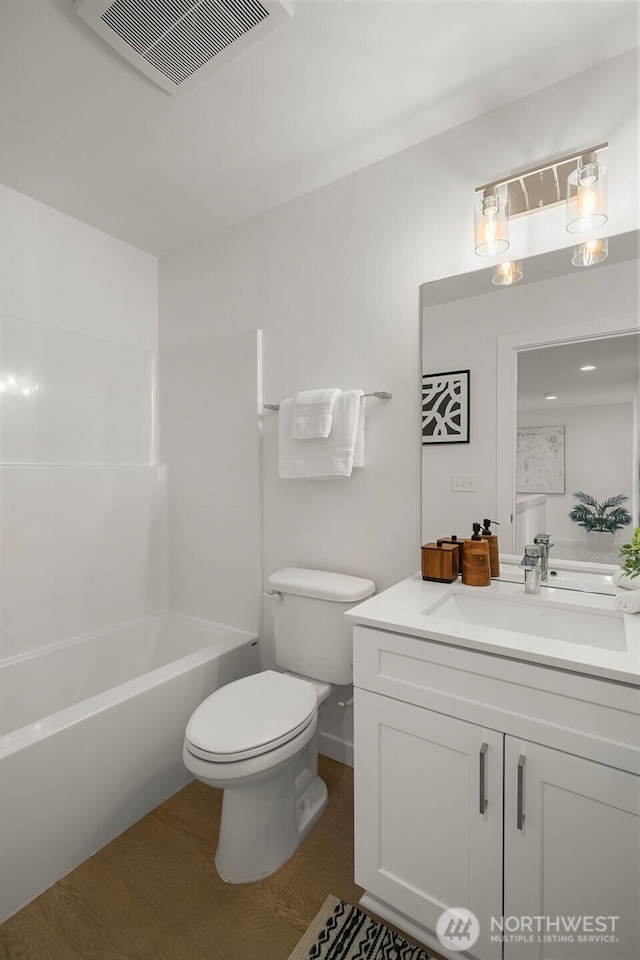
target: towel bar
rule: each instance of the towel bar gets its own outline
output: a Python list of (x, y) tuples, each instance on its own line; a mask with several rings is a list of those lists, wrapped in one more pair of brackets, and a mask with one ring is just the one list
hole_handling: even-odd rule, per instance
[[(362, 395), (365, 397), (375, 397), (381, 399), (392, 399), (392, 393), (385, 391), (376, 391), (378, 392), (366, 393)], [(263, 405), (264, 409), (272, 410), (276, 411), (279, 410), (280, 404), (270, 404), (268, 403)]]

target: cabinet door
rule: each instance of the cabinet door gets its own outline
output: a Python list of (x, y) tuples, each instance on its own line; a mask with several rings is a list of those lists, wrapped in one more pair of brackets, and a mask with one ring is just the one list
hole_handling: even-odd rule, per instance
[[(520, 918), (543, 918), (531, 926), (541, 926), (546, 942), (539, 939), (536, 929), (532, 938), (505, 942), (504, 960), (636, 960), (640, 955), (640, 776), (507, 736), (505, 746), (505, 917), (511, 917), (511, 935), (525, 934)], [(589, 918), (617, 918), (598, 921)]]
[(501, 915), (503, 796), (503, 734), (380, 695), (357, 689), (355, 693), (355, 837), (356, 881), (372, 894), (433, 932), (440, 916), (449, 907), (466, 907), (478, 917), (482, 934), (471, 952), (481, 960), (496, 960), (495, 944), (488, 943), (489, 917)]

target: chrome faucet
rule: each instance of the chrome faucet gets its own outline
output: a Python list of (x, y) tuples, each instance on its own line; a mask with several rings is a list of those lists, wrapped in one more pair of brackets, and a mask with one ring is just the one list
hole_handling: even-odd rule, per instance
[(526, 545), (524, 548), (524, 555), (520, 564), (524, 569), (524, 573), (525, 593), (537, 595), (541, 593), (541, 574), (542, 552), (542, 546), (538, 544)]
[(541, 573), (540, 577), (541, 581), (547, 580), (548, 575), (549, 557), (549, 553), (554, 544), (550, 543), (550, 534), (546, 533), (538, 533), (534, 538), (534, 544), (540, 546), (541, 550)]

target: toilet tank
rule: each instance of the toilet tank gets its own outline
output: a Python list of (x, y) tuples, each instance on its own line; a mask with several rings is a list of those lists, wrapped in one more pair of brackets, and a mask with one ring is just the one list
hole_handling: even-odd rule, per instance
[(353, 679), (352, 654), (352, 627), (344, 621), (343, 615), (352, 606), (375, 593), (375, 584), (372, 580), (324, 571), (300, 568), (287, 568), (270, 575), (267, 582), (270, 591), (277, 591), (272, 606), (276, 661), (281, 668), (315, 679), (336, 684), (350, 684)]

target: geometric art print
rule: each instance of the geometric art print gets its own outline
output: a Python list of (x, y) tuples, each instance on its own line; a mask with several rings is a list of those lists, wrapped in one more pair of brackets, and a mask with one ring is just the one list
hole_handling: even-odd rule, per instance
[(470, 370), (463, 370), (443, 373), (423, 375), (422, 392), (422, 443), (469, 443), (470, 399)]

